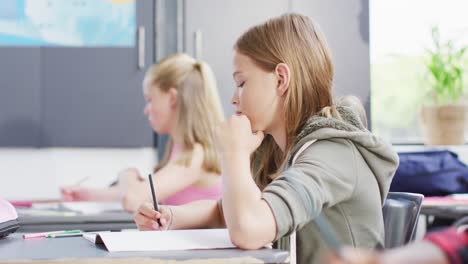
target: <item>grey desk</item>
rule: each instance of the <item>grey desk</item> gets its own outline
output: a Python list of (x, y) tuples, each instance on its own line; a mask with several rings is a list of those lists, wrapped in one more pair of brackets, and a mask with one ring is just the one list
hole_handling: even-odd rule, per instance
[(85, 231), (90, 231), (109, 230), (116, 231), (124, 229), (134, 229), (136, 226), (133, 220), (133, 215), (125, 212), (110, 212), (96, 215), (79, 215), (81, 214), (66, 216), (53, 216), (47, 215), (41, 216), (35, 215), (19, 214), (19, 219), (20, 227), (18, 232), (41, 232), (59, 230), (79, 229)]
[(433, 205), (429, 206), (425, 206), (423, 205), (421, 209), (421, 214), (427, 215), (431, 215), (440, 218), (445, 218), (452, 219), (456, 220), (468, 215), (468, 205), (460, 205), (456, 206), (444, 205), (439, 205), (435, 206)]
[(81, 260), (94, 259), (93, 264), (96, 259), (106, 261), (119, 259), (144, 258), (170, 260), (205, 260), (216, 259), (222, 263), (228, 260), (232, 263), (232, 260), (241, 260), (245, 263), (246, 258), (260, 260), (266, 263), (289, 263), (289, 252), (275, 249), (266, 249), (249, 251), (237, 249), (207, 250), (173, 251), (132, 252), (108, 252), (105, 248), (95, 245), (81, 237), (74, 237), (50, 239), (41, 238), (37, 239), (23, 239), (19, 233), (17, 233), (0, 240), (0, 263), (10, 263), (16, 260), (22, 260), (45, 261), (55, 259), (76, 259)]

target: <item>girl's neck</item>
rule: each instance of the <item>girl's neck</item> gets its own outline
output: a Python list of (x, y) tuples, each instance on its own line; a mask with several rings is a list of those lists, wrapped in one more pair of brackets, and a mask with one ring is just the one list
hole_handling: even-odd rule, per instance
[(279, 122), (276, 126), (272, 127), (269, 134), (271, 134), (274, 140), (279, 147), (284, 154), (285, 152), (287, 141), (286, 130), (284, 124), (284, 122)]
[(173, 146), (173, 150), (174, 149), (182, 150), (183, 148), (183, 140), (180, 135), (174, 134), (176, 133), (171, 133), (170, 136)]
[(285, 154), (286, 156), (285, 150), (286, 152), (287, 140), (286, 127), (286, 123), (283, 106), (285, 101), (281, 100), (278, 105), (276, 109), (274, 117), (270, 125), (269, 129), (269, 133), (273, 138), (275, 142), (281, 150), (284, 156)]
[(171, 152), (171, 157), (173, 158), (177, 158), (181, 155), (180, 154), (184, 152), (184, 150), (183, 145), (175, 143), (175, 142), (172, 143)]
[(173, 139), (172, 140), (172, 145), (173, 149), (183, 150), (181, 149), (183, 149), (183, 145), (182, 141), (177, 141)]
[[(182, 134), (180, 133), (181, 129), (177, 128), (180, 126), (175, 122), (174, 121), (169, 124), (169, 130), (167, 134), (168, 134), (172, 142), (175, 144), (181, 145), (182, 144), (184, 140), (182, 139), (184, 138)], [(175, 116), (171, 118), (174, 120), (176, 120)]]

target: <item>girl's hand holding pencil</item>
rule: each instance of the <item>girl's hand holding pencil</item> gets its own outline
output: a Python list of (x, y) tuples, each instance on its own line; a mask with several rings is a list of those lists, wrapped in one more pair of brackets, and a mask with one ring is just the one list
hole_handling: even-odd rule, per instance
[(134, 220), (137, 225), (138, 229), (142, 231), (147, 230), (168, 230), (172, 222), (173, 215), (171, 209), (168, 207), (161, 207), (159, 206), (153, 182), (153, 178), (151, 174), (148, 174), (148, 180), (152, 196), (153, 203), (146, 203), (142, 204), (135, 215)]
[[(138, 209), (134, 217), (134, 220), (137, 226), (140, 231), (163, 230), (167, 230), (170, 228), (170, 224), (172, 220), (172, 214), (169, 207), (163, 206), (159, 206), (159, 211), (154, 210), (154, 207), (152, 203), (143, 203)], [(160, 225), (158, 222), (159, 219)]]

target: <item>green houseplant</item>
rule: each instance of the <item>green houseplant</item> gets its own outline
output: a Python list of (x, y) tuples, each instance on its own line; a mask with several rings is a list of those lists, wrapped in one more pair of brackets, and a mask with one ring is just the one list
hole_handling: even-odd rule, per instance
[(429, 99), (431, 103), (423, 106), (421, 112), (421, 121), (426, 144), (433, 145), (452, 145), (464, 143), (464, 133), (466, 114), (466, 104), (461, 100), (464, 94), (463, 69), (463, 58), (467, 47), (456, 48), (452, 41), (442, 42), (440, 38), (440, 32), (438, 27), (432, 27), (432, 38), (434, 46), (432, 50), (427, 49), (428, 57), (426, 64), (430, 85)]

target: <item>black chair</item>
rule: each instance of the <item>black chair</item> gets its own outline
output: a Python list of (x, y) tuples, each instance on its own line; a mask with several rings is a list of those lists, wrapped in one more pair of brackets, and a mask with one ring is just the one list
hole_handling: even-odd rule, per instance
[(402, 246), (414, 240), (415, 232), (422, 203), (424, 196), (420, 194), (401, 192), (390, 192), (388, 195), (383, 207), (383, 212), (385, 231), (385, 248), (392, 248)]

